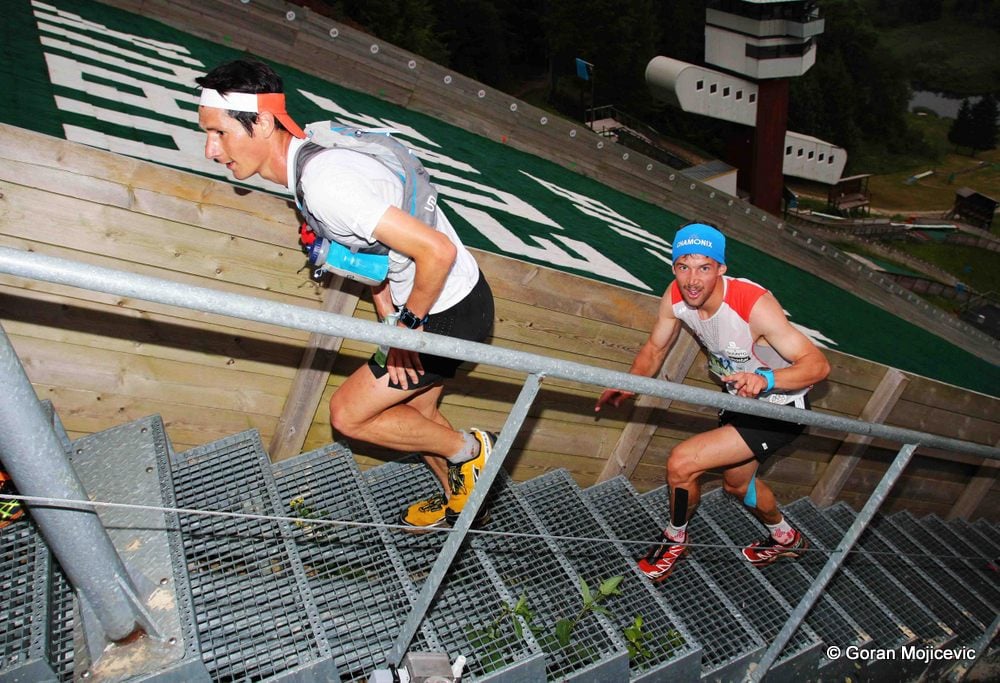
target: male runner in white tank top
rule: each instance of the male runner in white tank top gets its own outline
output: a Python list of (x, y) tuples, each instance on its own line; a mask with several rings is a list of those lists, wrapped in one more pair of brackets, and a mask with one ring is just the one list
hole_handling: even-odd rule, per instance
[[(807, 393), (814, 384), (826, 378), (830, 369), (826, 358), (809, 339), (790, 324), (774, 295), (755, 283), (726, 276), (725, 237), (712, 226), (696, 222), (680, 229), (673, 242), (673, 272), (676, 278), (662, 298), (655, 326), (630, 367), (630, 373), (650, 377), (658, 372), (684, 325), (696, 338), (708, 355), (710, 372), (733, 395), (808, 409)], [(754, 566), (765, 566), (782, 557), (796, 558), (808, 545), (806, 538), (783, 519), (771, 489), (755, 475), (760, 463), (804, 430), (801, 425), (729, 411), (720, 411), (720, 426), (685, 440), (673, 449), (667, 460), (666, 475), (670, 490), (671, 518), (662, 538), (639, 562), (640, 570), (654, 581), (665, 580), (688, 549), (687, 524), (700, 501), (700, 476), (710, 469), (722, 468), (724, 491), (739, 498), (769, 530), (768, 536), (749, 545), (742, 553)], [(598, 399), (595, 411), (607, 404), (616, 407), (633, 392), (607, 388)]]
[[(481, 342), (489, 337), (494, 317), (493, 295), (472, 254), (466, 249), (442, 213), (433, 227), (400, 208), (403, 182), (379, 162), (357, 151), (331, 148), (316, 155), (302, 173), (303, 198), (326, 232), (322, 236), (351, 249), (379, 242), (389, 250), (390, 272), (384, 281), (372, 288), (374, 304), (380, 319), (398, 313), (397, 326)], [(454, 377), (461, 361), (392, 347), (384, 359), (373, 358), (346, 378), (330, 399), (331, 426), (341, 435), (401, 451), (420, 453), (439, 481), (442, 489), (402, 510), (399, 522), (415, 530), (452, 525), (460, 514), (492, 450), (495, 435), (479, 429), (456, 431), (438, 409), (445, 381)], [(202, 87), (198, 123), (206, 134), (205, 157), (226, 166), (238, 181), (258, 175), (296, 193), (296, 157), (304, 148), (306, 135), (286, 111), (282, 79), (262, 62), (238, 60), (221, 65), (195, 80)], [(485, 523), (489, 513), (481, 507), (478, 522)]]

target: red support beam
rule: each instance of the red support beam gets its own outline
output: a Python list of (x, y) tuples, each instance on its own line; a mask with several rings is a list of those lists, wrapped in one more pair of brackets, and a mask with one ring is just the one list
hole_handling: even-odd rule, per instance
[(770, 79), (758, 81), (758, 92), (756, 122), (749, 182), (751, 201), (755, 206), (773, 214), (780, 214), (783, 188), (783, 162), (789, 98), (789, 79)]

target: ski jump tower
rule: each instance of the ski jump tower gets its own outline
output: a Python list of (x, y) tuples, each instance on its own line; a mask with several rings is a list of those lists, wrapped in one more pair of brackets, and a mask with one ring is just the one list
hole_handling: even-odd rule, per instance
[(739, 169), (739, 186), (749, 191), (752, 204), (772, 213), (780, 213), (783, 188), (783, 173), (831, 184), (839, 180), (846, 162), (846, 150), (823, 141), (786, 130), (790, 78), (803, 75), (816, 61), (816, 38), (825, 28), (816, 0), (709, 0), (706, 11), (705, 62), (724, 70), (719, 71), (661, 56), (652, 59), (646, 68), (646, 81), (655, 95), (689, 112), (698, 113), (748, 126), (751, 130), (738, 136), (730, 146), (728, 161)]

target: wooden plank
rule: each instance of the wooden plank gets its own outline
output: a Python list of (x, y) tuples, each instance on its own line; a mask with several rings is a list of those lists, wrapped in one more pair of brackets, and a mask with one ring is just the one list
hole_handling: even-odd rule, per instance
[(992, 445), (1000, 439), (1000, 424), (994, 415), (985, 418), (978, 415), (959, 412), (957, 406), (930, 406), (926, 404), (909, 401), (901, 397), (895, 408), (886, 420), (886, 424), (953, 438)]
[[(339, 337), (312, 333), (278, 421), (268, 451), (273, 462), (289, 458), (300, 453), (321, 398), (329, 379), (330, 372), (343, 339)], [(347, 316), (352, 315), (358, 303), (358, 288), (346, 287), (347, 282), (343, 277), (334, 276), (327, 290), (321, 310)]]
[[(659, 397), (643, 395), (636, 400), (628, 425), (624, 429), (597, 480), (605, 481), (619, 475), (630, 476), (642, 458), (658, 425), (649, 419), (654, 409), (666, 412), (673, 400)], [(698, 355), (699, 347), (693, 336), (685, 332), (679, 336), (658, 374), (656, 379), (677, 381), (677, 379), (686, 377)]]
[(918, 376), (913, 376), (910, 385), (903, 395), (902, 400), (912, 403), (950, 411), (989, 421), (1000, 421), (1000, 399), (988, 396)]
[(527, 345), (546, 348), (548, 357), (570, 359), (585, 363), (593, 363), (595, 359), (630, 364), (642, 339), (640, 332), (564, 313), (548, 312), (543, 316), (539, 315), (537, 309), (529, 302), (522, 303), (505, 299), (496, 299), (496, 317), (506, 346)]
[[(290, 382), (270, 375), (261, 375), (222, 368), (116, 353), (104, 350), (11, 336), (11, 341), (29, 378), (36, 384), (65, 387), (133, 397), (137, 400), (160, 400), (200, 408), (220, 407), (252, 414), (278, 416)], [(164, 386), (169, 386), (169, 393), (165, 395)]]
[[(872, 440), (869, 436), (849, 434), (842, 445), (834, 455), (810, 494), (811, 498), (816, 505), (824, 507), (833, 503)], [(883, 423), (898, 401), (909, 380), (905, 375), (895, 369), (889, 368), (860, 415), (860, 419), (870, 422)]]
[[(67, 431), (90, 434), (101, 431), (114, 424), (122, 424), (151, 415), (159, 415), (163, 418), (168, 438), (178, 452), (215, 441), (249, 429), (258, 429), (263, 438), (269, 438), (276, 418), (251, 413), (200, 406), (187, 406), (162, 400), (142, 399), (115, 393), (96, 392), (41, 384), (35, 387), (40, 397), (52, 400)], [(109, 422), (109, 415), (115, 418)]]
[[(993, 460), (984, 460), (976, 472), (946, 516), (947, 520), (958, 518), (971, 519), (974, 513), (990, 493), (998, 479), (997, 475), (1000, 470), (1000, 462)], [(1000, 442), (995, 446), (1000, 447)]]
[(477, 250), (471, 250), (487, 277), (496, 298), (522, 302), (526, 301), (543, 310), (562, 312), (574, 317), (600, 321), (635, 330), (649, 330), (655, 320), (659, 298), (641, 294), (603, 283), (588, 281), (585, 288), (580, 286), (580, 281), (556, 270)]
[(205, 363), (214, 367), (228, 368), (286, 378), (290, 376), (295, 357), (300, 354), (301, 345), (295, 340), (283, 340), (272, 335), (251, 330), (217, 325), (211, 326), (181, 318), (127, 311), (120, 308), (78, 300), (72, 303), (67, 299), (36, 292), (30, 293), (31, 297), (12, 295), (17, 291), (0, 285), (0, 317), (8, 334), (168, 360)]
[[(936, 514), (945, 516), (959, 497), (975, 468), (917, 455), (903, 474), (889, 495), (890, 500), (912, 502), (921, 507), (932, 506)], [(868, 456), (856, 467), (838, 499), (864, 502), (881, 480), (895, 455), (892, 451), (869, 452)]]
[(114, 207), (86, 202), (8, 183), (4, 188), (4, 201), (0, 210), (0, 232), (11, 237), (31, 241), (37, 239), (36, 226), (41, 223), (60, 237), (58, 246), (80, 252), (95, 252), (121, 261), (119, 268), (128, 268), (133, 263), (159, 267), (168, 272), (180, 272), (287, 294), (301, 294), (303, 278), (295, 273), (305, 262), (301, 254), (232, 235), (210, 232), (180, 223), (161, 220)]

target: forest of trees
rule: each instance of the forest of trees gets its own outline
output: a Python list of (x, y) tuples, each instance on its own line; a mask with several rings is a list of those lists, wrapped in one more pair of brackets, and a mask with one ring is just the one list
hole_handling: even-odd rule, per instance
[[(391, 0), (314, 0), (310, 4), (325, 3), (333, 16), (494, 87), (580, 120), (589, 101), (591, 84), (577, 79), (573, 61), (579, 56), (594, 65), (594, 104), (612, 104), (667, 134), (721, 154), (730, 125), (684, 114), (652, 100), (644, 81), (644, 69), (653, 56), (664, 55), (694, 63), (703, 63), (705, 0)], [(989, 0), (836, 0), (819, 0), (826, 31), (818, 38), (818, 63), (803, 77), (793, 80), (789, 128), (824, 139), (849, 149), (864, 148), (869, 156), (918, 151), (924, 146), (923, 137), (908, 126), (906, 115), (910, 91), (903, 67), (880, 43), (880, 28), (904, 22), (929, 21), (946, 11), (983, 23), (1000, 19), (1000, 2)]]
[(974, 157), (976, 152), (997, 148), (998, 129), (997, 123), (998, 115), (998, 107), (997, 100), (991, 95), (986, 95), (973, 104), (967, 99), (963, 100), (959, 113), (949, 130), (948, 137), (949, 141), (957, 147), (969, 149)]

